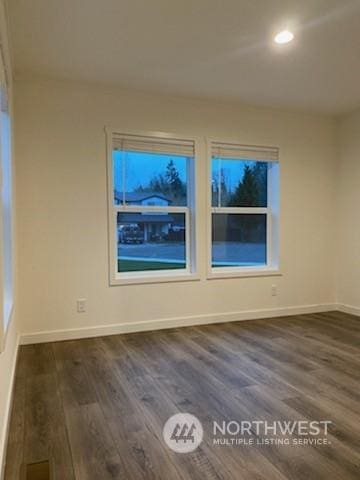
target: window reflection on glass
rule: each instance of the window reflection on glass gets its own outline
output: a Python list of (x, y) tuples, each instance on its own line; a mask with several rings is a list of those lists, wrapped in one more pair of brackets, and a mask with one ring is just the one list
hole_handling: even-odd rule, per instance
[(266, 247), (266, 214), (225, 214), (212, 214), (212, 267), (260, 266), (264, 266), (267, 262)]

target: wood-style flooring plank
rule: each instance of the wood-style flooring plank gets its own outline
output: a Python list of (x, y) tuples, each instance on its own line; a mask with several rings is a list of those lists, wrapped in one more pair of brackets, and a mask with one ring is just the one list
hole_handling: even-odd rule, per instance
[(65, 419), (68, 432), (76, 479), (87, 480), (118, 480), (126, 478), (124, 468), (119, 453), (114, 445), (114, 442), (103, 414), (99, 405), (95, 403), (94, 404), (84, 405), (74, 408), (67, 408), (65, 411)]
[[(201, 326), (27, 346), (20, 347), (4, 480), (19, 480), (27, 463), (50, 461), (55, 480), (288, 480), (357, 480), (360, 476), (360, 320), (354, 316), (337, 312)], [(324, 446), (290, 447), (273, 445), (235, 446), (216, 446), (212, 444), (212, 421), (271, 420), (332, 420), (328, 436), (329, 444)], [(205, 434), (203, 444), (192, 454), (176, 454), (166, 446), (162, 436), (163, 425), (170, 416), (180, 412), (192, 413), (202, 421)], [(259, 438), (252, 427), (253, 438)]]
[(26, 386), (26, 415), (25, 430), (24, 453), (24, 464), (49, 461), (53, 468), (53, 477), (57, 480), (74, 480), (74, 476), (71, 452), (69, 446), (67, 434), (64, 423), (64, 413), (60, 393), (58, 387), (56, 372), (52, 373), (35, 375), (27, 379)]

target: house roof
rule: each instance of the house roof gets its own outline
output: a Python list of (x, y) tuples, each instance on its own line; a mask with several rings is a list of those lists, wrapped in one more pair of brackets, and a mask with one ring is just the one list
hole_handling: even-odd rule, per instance
[[(169, 198), (164, 195), (160, 193), (154, 192), (125, 192), (125, 198), (127, 202), (133, 202), (142, 201), (154, 197), (162, 199), (170, 203), (171, 201)], [(115, 198), (120, 201), (122, 201), (123, 192), (115, 191)]]

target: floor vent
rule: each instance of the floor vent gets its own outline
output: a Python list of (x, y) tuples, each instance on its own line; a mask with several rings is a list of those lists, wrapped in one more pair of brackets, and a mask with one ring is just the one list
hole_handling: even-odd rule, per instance
[(44, 461), (46, 462), (42, 462), (30, 464), (29, 463), (26, 467), (26, 473), (25, 480), (51, 480), (50, 471), (50, 466), (48, 461)]

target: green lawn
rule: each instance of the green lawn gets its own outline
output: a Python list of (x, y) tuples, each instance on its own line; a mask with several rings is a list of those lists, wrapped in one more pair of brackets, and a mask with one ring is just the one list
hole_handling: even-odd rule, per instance
[(118, 270), (120, 273), (124, 272), (141, 271), (158, 270), (162, 270), (185, 269), (186, 267), (185, 263), (176, 263), (157, 261), (147, 261), (131, 260), (125, 259), (127, 260), (118, 259)]

